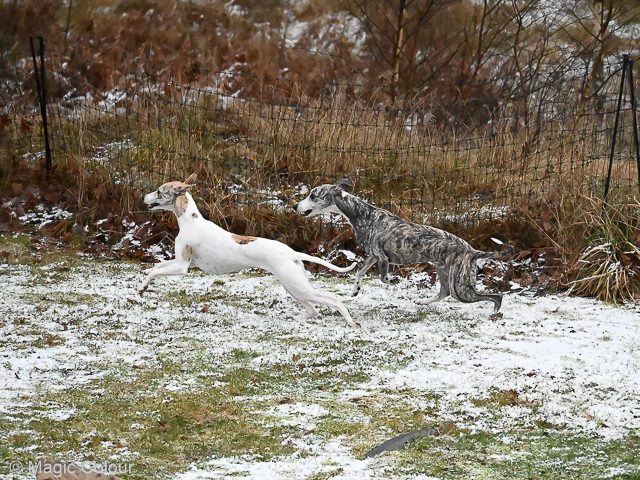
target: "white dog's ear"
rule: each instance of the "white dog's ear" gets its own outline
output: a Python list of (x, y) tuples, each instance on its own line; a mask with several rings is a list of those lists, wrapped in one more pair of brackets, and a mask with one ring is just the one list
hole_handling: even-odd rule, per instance
[(346, 178), (344, 178), (334, 183), (334, 186), (337, 187), (338, 191), (343, 191), (350, 192), (352, 189), (353, 185), (350, 179)]
[(184, 183), (191, 186), (194, 186), (196, 182), (197, 174), (198, 173), (197, 171), (195, 172), (185, 179)]
[(196, 185), (194, 184), (196, 183), (186, 184), (186, 181), (185, 183), (177, 186), (172, 186), (170, 192), (171, 190), (171, 193), (177, 196), (183, 195), (189, 190)]

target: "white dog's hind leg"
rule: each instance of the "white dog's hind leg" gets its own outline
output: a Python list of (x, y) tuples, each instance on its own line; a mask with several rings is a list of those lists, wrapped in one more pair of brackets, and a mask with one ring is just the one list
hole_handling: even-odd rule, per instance
[[(353, 327), (360, 327), (353, 320), (345, 306), (338, 300), (330, 296), (321, 293), (313, 289), (307, 276), (307, 272), (300, 260), (294, 260), (293, 262), (280, 264), (271, 271), (280, 281), (283, 285), (286, 291), (304, 306), (308, 314), (314, 312), (317, 316), (317, 310), (309, 303), (317, 303), (334, 307), (341, 313), (348, 324)], [(313, 310), (309, 310), (310, 305)]]
[(306, 320), (312, 318), (313, 318), (319, 315), (319, 313), (315, 307), (310, 303), (306, 301), (300, 301), (300, 302), (304, 307), (306, 311), (306, 313), (300, 317), (302, 320)]
[(353, 320), (343, 303), (339, 300), (330, 296), (314, 292), (313, 296), (306, 297), (309, 302), (317, 303), (333, 307), (341, 313), (348, 325), (355, 328), (359, 328), (361, 326)]

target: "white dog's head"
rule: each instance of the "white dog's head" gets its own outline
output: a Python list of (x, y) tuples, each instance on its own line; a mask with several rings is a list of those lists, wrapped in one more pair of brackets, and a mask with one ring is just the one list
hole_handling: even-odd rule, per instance
[(297, 213), (304, 216), (310, 216), (325, 213), (340, 213), (335, 204), (334, 196), (341, 195), (346, 195), (352, 186), (350, 179), (344, 179), (332, 184), (325, 184), (314, 188), (306, 198), (295, 205), (294, 207)]
[(182, 196), (191, 188), (195, 186), (196, 172), (187, 178), (184, 182), (175, 181), (166, 183), (160, 186), (157, 190), (146, 195), (143, 200), (150, 210), (166, 210), (175, 211), (177, 199)]

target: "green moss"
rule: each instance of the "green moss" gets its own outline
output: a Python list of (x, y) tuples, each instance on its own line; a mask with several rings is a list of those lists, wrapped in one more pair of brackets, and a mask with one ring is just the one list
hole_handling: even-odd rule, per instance
[[(628, 444), (618, 441), (604, 443), (596, 438), (555, 434), (542, 436), (524, 431), (515, 431), (508, 434), (493, 435), (489, 433), (443, 435), (439, 437), (424, 437), (417, 440), (411, 448), (393, 454), (397, 457), (396, 472), (446, 475), (446, 478), (527, 479), (581, 479), (604, 478), (607, 469), (624, 465), (631, 467), (633, 463), (623, 463), (628, 456), (638, 454), (637, 448), (630, 450)], [(510, 438), (509, 442), (502, 441), (506, 437)]]
[[(216, 306), (238, 305), (241, 310), (252, 311), (259, 300), (224, 297), (225, 283), (214, 283), (209, 294), (199, 296), (167, 289), (161, 301), (186, 312), (210, 305), (206, 316), (177, 313), (165, 330), (129, 339), (130, 327), (124, 319), (106, 315), (96, 321), (100, 342), (87, 345), (89, 356), (100, 353), (110, 338), (144, 345), (146, 354), (135, 366), (118, 358), (90, 362), (80, 368), (90, 370), (89, 381), (64, 390), (44, 384), (36, 396), (19, 399), (20, 410), (0, 416), (0, 477), (9, 460), (34, 461), (45, 456), (103, 461), (108, 458), (135, 460), (129, 479), (166, 478), (208, 459), (229, 456), (246, 456), (256, 462), (295, 454), (301, 458), (314, 453), (304, 448), (296, 452), (297, 439), (317, 438), (319, 442), (338, 439), (357, 457), (396, 435), (427, 427), (438, 427), (441, 436), (420, 438), (406, 450), (386, 453), (375, 460), (389, 474), (400, 478), (421, 474), (440, 478), (524, 479), (617, 478), (609, 474), (612, 468), (624, 469), (630, 479), (639, 468), (640, 442), (634, 435), (612, 442), (581, 434), (537, 417), (541, 404), (523, 399), (516, 391), (491, 389), (481, 398), (470, 399), (485, 426), (481, 432), (472, 429), (466, 397), (459, 403), (424, 390), (372, 384), (376, 372), (404, 368), (411, 360), (412, 344), (396, 341), (394, 349), (354, 334), (330, 338), (282, 330), (236, 331), (239, 342), (210, 350), (211, 342), (189, 333), (203, 320), (231, 326), (235, 320), (216, 313)], [(33, 317), (24, 313), (8, 318), (5, 324), (22, 338), (10, 348), (47, 349), (66, 343), (75, 325), (51, 333), (38, 322), (45, 315), (57, 322), (77, 304), (94, 305), (86, 314), (109, 299), (58, 290), (53, 284), (46, 294), (35, 294), (26, 289), (24, 298), (38, 310)], [(88, 266), (75, 266), (72, 260), (58, 257), (57, 261), (23, 270), (26, 285), (38, 285), (41, 274), (66, 264), (69, 275), (93, 273)], [(456, 329), (470, 323), (467, 317), (430, 310), (429, 322), (443, 322)], [(286, 405), (319, 405), (327, 412), (313, 417), (300, 413), (300, 422), (292, 421)], [(163, 311), (151, 301), (122, 303), (129, 313)], [(308, 478), (321, 479), (339, 475), (342, 465), (326, 464)], [(100, 265), (99, 269), (125, 276), (137, 271), (137, 265)], [(514, 425), (513, 407), (529, 411), (520, 425)], [(405, 313), (387, 309), (383, 314), (400, 324)], [(51, 414), (59, 411), (68, 412), (66, 420)], [(505, 432), (504, 423), (513, 426)], [(81, 324), (83, 317), (72, 320)]]
[[(170, 377), (180, 378), (184, 364), (165, 360), (159, 368), (143, 370), (132, 378), (130, 371), (120, 375), (111, 373), (102, 380), (86, 387), (54, 393), (43, 392), (41, 402), (55, 404), (57, 409), (74, 410), (74, 414), (64, 422), (45, 418), (34, 418), (28, 425), (40, 436), (38, 451), (55, 456), (64, 451), (87, 452), (87, 459), (102, 460), (119, 449), (127, 449), (138, 454), (131, 478), (159, 478), (168, 472), (179, 470), (195, 459), (212, 456), (253, 455), (259, 459), (267, 459), (275, 455), (287, 454), (293, 451), (292, 447), (281, 445), (283, 432), (280, 427), (266, 427), (252, 415), (253, 404), (235, 400), (232, 388), (243, 388), (250, 394), (255, 373), (245, 369), (233, 369), (225, 378), (231, 388), (200, 384), (186, 391), (172, 391), (162, 387)], [(18, 441), (24, 443), (24, 437), (10, 439), (16, 448)], [(128, 381), (122, 381), (122, 376), (126, 376)]]

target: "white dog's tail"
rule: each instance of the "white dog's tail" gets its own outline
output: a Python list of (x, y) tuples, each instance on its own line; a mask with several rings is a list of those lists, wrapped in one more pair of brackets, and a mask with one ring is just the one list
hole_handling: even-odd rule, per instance
[(300, 252), (296, 252), (298, 261), (299, 260), (315, 263), (326, 267), (332, 270), (343, 273), (348, 272), (354, 269), (357, 265), (357, 263), (353, 263), (348, 267), (339, 267), (331, 263), (320, 258), (315, 257)]

